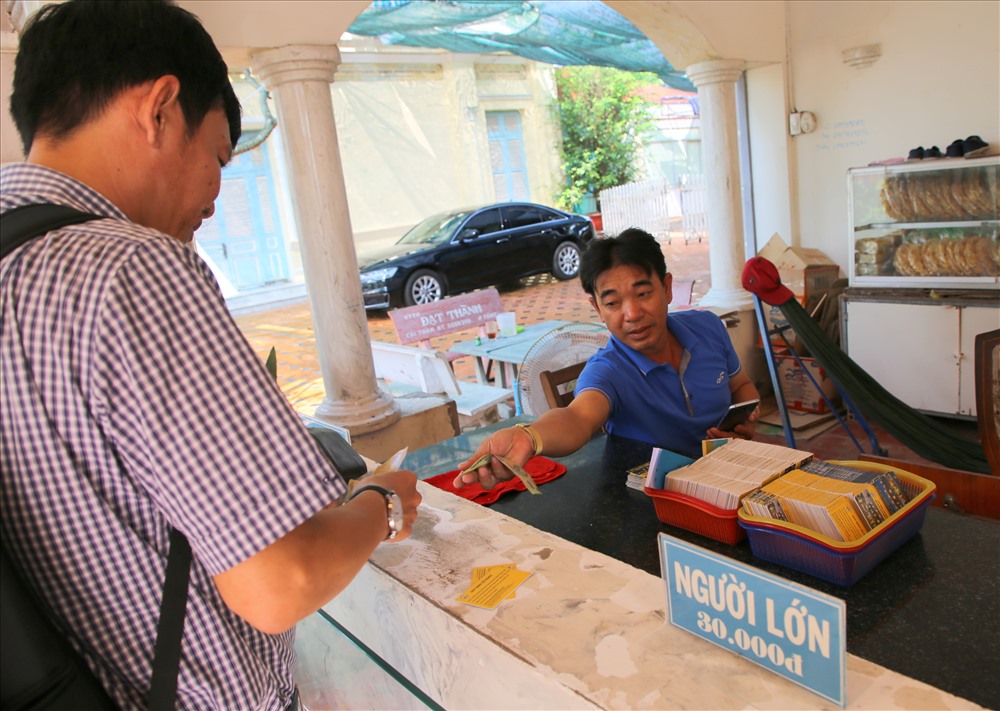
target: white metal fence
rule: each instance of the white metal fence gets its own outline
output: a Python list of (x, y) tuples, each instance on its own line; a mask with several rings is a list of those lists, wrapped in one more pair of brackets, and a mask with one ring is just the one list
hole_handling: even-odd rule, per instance
[(671, 184), (667, 178), (650, 179), (609, 188), (600, 192), (601, 213), (604, 233), (616, 234), (630, 227), (639, 227), (651, 233), (661, 242), (670, 243), (671, 232), (679, 229), (683, 231), (685, 242), (706, 237), (705, 219), (704, 181), (702, 176), (684, 175), (681, 185)]
[(707, 238), (707, 213), (704, 174), (687, 174), (682, 177), (680, 192), (681, 200), (681, 217), (685, 243), (689, 243), (693, 240), (701, 241), (703, 238)]

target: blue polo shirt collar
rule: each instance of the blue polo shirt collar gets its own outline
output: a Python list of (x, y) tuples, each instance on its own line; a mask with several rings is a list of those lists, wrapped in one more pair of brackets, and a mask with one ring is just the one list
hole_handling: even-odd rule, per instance
[[(669, 364), (656, 362), (639, 352), (623, 343), (611, 333), (610, 340), (616, 350), (625, 357), (645, 376), (653, 369), (659, 367), (673, 367)], [(668, 315), (667, 322), (668, 331), (675, 337), (685, 350), (690, 353), (694, 351), (700, 341), (696, 333), (678, 319), (671, 319)]]

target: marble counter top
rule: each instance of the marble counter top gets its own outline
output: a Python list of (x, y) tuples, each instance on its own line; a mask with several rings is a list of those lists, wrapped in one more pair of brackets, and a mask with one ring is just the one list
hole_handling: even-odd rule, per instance
[[(458, 709), (516, 708), (781, 709), (829, 708), (829, 703), (794, 684), (665, 622), (665, 589), (659, 577), (489, 509), (421, 483), (424, 502), (413, 536), (398, 544), (381, 546), (353, 584), (323, 609), (438, 705)], [(974, 703), (851, 654), (847, 662), (848, 707), (859, 709), (947, 709), (978, 708)], [(373, 697), (381, 692), (368, 685), (351, 687), (354, 679), (336, 674), (333, 655), (323, 655), (310, 639), (299, 639), (304, 701), (314, 708), (324, 708), (324, 686), (339, 687), (343, 703), (354, 708), (378, 708)], [(506, 563), (532, 573), (512, 598), (491, 611), (472, 607), (454, 600), (470, 585), (471, 568)]]

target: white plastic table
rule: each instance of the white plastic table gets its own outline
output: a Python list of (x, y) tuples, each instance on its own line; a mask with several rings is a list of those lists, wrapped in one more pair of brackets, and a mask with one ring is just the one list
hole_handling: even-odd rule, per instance
[(475, 357), (477, 380), (481, 383), (488, 383), (486, 370), (488, 361), (496, 361), (499, 370), (498, 377), (500, 387), (510, 388), (517, 375), (517, 368), (523, 361), (528, 352), (543, 335), (556, 328), (566, 325), (571, 322), (556, 320), (551, 320), (526, 326), (514, 336), (498, 336), (494, 339), (481, 338), (457, 343), (450, 347), (450, 351)]

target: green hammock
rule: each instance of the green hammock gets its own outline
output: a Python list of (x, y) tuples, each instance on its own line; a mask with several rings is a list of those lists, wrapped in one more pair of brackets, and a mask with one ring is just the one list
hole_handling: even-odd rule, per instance
[(886, 390), (835, 344), (808, 314), (789, 289), (781, 283), (776, 267), (767, 259), (758, 256), (747, 260), (742, 273), (742, 286), (762, 301), (780, 308), (788, 323), (829, 375), (838, 389), (855, 403), (864, 415), (877, 423), (919, 455), (950, 467), (988, 474), (992, 473), (984, 451), (979, 443), (957, 435), (932, 418), (915, 410)]
[(921, 456), (949, 467), (990, 474), (990, 468), (981, 444), (957, 435), (934, 419), (912, 408), (889, 392), (859, 366), (832, 341), (796, 299), (790, 299), (778, 306), (791, 327), (823, 367), (840, 390), (848, 395), (865, 415)]

